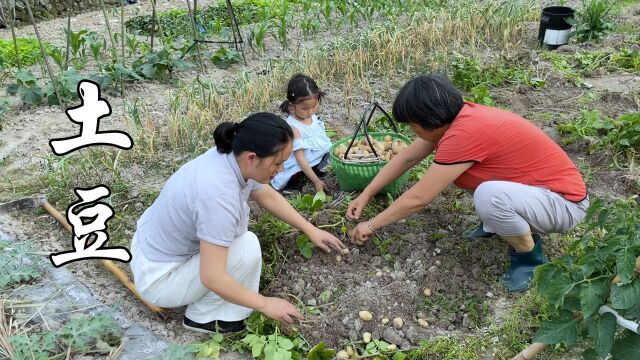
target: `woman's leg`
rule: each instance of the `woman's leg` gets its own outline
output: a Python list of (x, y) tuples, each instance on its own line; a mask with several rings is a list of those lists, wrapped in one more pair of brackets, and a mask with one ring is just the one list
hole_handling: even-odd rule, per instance
[(568, 201), (558, 194), (543, 188), (503, 181), (490, 181), (481, 184), (474, 192), (474, 204), (477, 212), (483, 223), (484, 230), (488, 232), (495, 232), (512, 246), (514, 250), (511, 254), (511, 266), (504, 277), (506, 287), (511, 291), (521, 291), (528, 287), (535, 267), (547, 261), (543, 254), (538, 234), (532, 236), (531, 232), (538, 233), (562, 232), (574, 227), (585, 217), (588, 200), (578, 204)]
[[(214, 320), (233, 321), (241, 320), (249, 316), (252, 310), (226, 301), (205, 287), (200, 280), (200, 253), (196, 254), (185, 262), (175, 263), (152, 262), (145, 258), (134, 240), (132, 247), (133, 260), (131, 266), (137, 288), (144, 298), (154, 304), (163, 307), (178, 307), (187, 305), (185, 316), (198, 323), (207, 323)], [(258, 291), (262, 261), (259, 241), (253, 232), (248, 231), (234, 240), (229, 248), (227, 263), (227, 272), (245, 287)]]

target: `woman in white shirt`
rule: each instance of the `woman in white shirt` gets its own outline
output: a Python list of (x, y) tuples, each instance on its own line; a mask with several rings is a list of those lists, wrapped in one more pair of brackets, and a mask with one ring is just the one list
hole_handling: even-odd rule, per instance
[(289, 322), (302, 317), (294, 305), (281, 298), (262, 296), (258, 291), (262, 261), (260, 244), (255, 234), (248, 230), (249, 208), (246, 201), (249, 197), (263, 208), (290, 225), (303, 231), (315, 245), (327, 252), (344, 247), (336, 237), (314, 226), (306, 220), (271, 186), (266, 186), (283, 167), (283, 163), (291, 155), (293, 134), (289, 125), (279, 117), (270, 113), (257, 113), (236, 124), (226, 122), (218, 126), (214, 133), (215, 147), (184, 165), (170, 177), (158, 197), (139, 219), (133, 241), (131, 267), (137, 289), (146, 300), (160, 307), (172, 307), (187, 306), (183, 324), (186, 328), (201, 332), (236, 332), (244, 329), (243, 320), (255, 309), (276, 320)]

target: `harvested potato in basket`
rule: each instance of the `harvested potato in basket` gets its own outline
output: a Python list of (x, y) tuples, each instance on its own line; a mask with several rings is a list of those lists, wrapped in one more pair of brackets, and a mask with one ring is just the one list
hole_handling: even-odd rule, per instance
[(403, 140), (397, 139), (392, 139), (391, 135), (386, 135), (382, 141), (377, 140), (369, 136), (371, 143), (375, 149), (375, 154), (365, 137), (355, 142), (344, 159), (344, 156), (347, 151), (347, 144), (341, 144), (334, 149), (334, 155), (341, 160), (348, 163), (364, 163), (381, 161), (388, 161), (408, 146)]

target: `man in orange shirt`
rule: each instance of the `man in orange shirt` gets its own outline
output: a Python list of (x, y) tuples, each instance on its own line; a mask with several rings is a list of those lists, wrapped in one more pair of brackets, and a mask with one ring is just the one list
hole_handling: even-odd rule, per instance
[(514, 113), (464, 101), (462, 95), (443, 75), (418, 76), (405, 84), (396, 97), (393, 107), (393, 114), (397, 121), (407, 123), (418, 137), (409, 147), (391, 160), (355, 200), (351, 202), (347, 211), (347, 218), (359, 219), (363, 209), (372, 197), (435, 150), (435, 159), (422, 179), (379, 214), (368, 221), (359, 223), (352, 233), (352, 240), (361, 245), (373, 235), (375, 230), (404, 218), (421, 210), (452, 182), (459, 187), (473, 192), (476, 211), (482, 222), (473, 235), (480, 236), (496, 233), (510, 245), (511, 265), (503, 277), (503, 283), (508, 290), (513, 292), (526, 290), (530, 285), (535, 267), (548, 261), (542, 251), (540, 234), (565, 231), (575, 226), (584, 219), (589, 202), (584, 181), (578, 169), (565, 152), (539, 128)]

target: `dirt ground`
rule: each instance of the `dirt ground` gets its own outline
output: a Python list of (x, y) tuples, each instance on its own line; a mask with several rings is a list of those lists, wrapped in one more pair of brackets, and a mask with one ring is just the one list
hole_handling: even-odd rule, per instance
[[(462, 236), (463, 231), (477, 224), (470, 195), (452, 188), (437, 199), (434, 204), (403, 222), (385, 228), (381, 238), (389, 241), (385, 248), (371, 243), (361, 248), (350, 246), (351, 250), (339, 263), (334, 256), (315, 252), (312, 260), (305, 260), (295, 247), (294, 239), (282, 239), (280, 244), (287, 258), (274, 270), (278, 274), (266, 290), (266, 294), (293, 297), (320, 310), (318, 314), (308, 314), (301, 326), (302, 333), (311, 344), (323, 341), (335, 348), (356, 340), (363, 331), (405, 347), (416, 346), (419, 340), (436, 336), (465, 333), (484, 334), (521, 294), (507, 294), (499, 283), (499, 276), (507, 267), (507, 246), (497, 238), (470, 241)], [(558, 136), (554, 125), (577, 118), (584, 107), (579, 100), (589, 93), (596, 94), (588, 107), (611, 117), (640, 110), (638, 96), (640, 74), (604, 73), (585, 79), (593, 85), (592, 89), (578, 88), (570, 81), (550, 74), (542, 90), (509, 86), (490, 90), (496, 102), (534, 121), (552, 136)], [(77, 132), (77, 127), (69, 121), (58, 107), (19, 108), (14, 102), (14, 110), (0, 132), (0, 162), (3, 172), (12, 176), (28, 176), (33, 169), (41, 169), (44, 154), (49, 151), (47, 140)], [(117, 308), (127, 316), (172, 342), (186, 344), (206, 340), (207, 336), (189, 332), (181, 327), (183, 309), (170, 309), (173, 319), (165, 323), (156, 318), (96, 262), (84, 261), (67, 265), (77, 277), (91, 288), (98, 299)], [(638, 173), (609, 167), (610, 153), (588, 154), (580, 143), (565, 147), (575, 163), (590, 175), (587, 179), (590, 196), (625, 197), (638, 191)], [(30, 239), (45, 252), (66, 249), (70, 246), (70, 238), (47, 214), (21, 213), (11, 219), (10, 230), (21, 239)], [(165, 123), (174, 84), (146, 81), (126, 87), (127, 92), (144, 102), (154, 122), (161, 126)], [(352, 124), (344, 122), (347, 110), (340, 105), (341, 94), (327, 85), (329, 95), (322, 105), (321, 114), (330, 127), (340, 134), (349, 134)], [(61, 44), (63, 19), (55, 19), (38, 24), (47, 42)], [(105, 24), (99, 11), (75, 16), (74, 27), (101, 30)], [(115, 113), (103, 123), (105, 128), (122, 128), (122, 99), (109, 99)], [(206, 76), (217, 81), (235, 77), (241, 67), (237, 65), (227, 70), (211, 68)], [(552, 257), (560, 254), (562, 246), (556, 235), (545, 237), (545, 249)], [(12, 186), (3, 180), (0, 184), (0, 201), (13, 200)], [(387, 109), (397, 89), (380, 88), (381, 100)], [(139, 6), (126, 6), (127, 16), (149, 10), (149, 1), (141, 1)], [(399, 331), (381, 322), (382, 317), (404, 319), (404, 326)], [(624, 14), (625, 22), (638, 24), (640, 18), (637, 7)], [(260, 71), (262, 62), (257, 56), (249, 53), (249, 71)], [(165, 179), (155, 179), (138, 186), (159, 190)], [(359, 310), (368, 310), (374, 315), (374, 321), (362, 322), (358, 317)], [(181, 7), (182, 1), (159, 1), (159, 9)], [(430, 326), (422, 327), (416, 323), (418, 318), (425, 318)], [(537, 56), (530, 49), (522, 48), (522, 56)], [(329, 174), (328, 184), (336, 190), (336, 180)], [(23, 27), (18, 33), (28, 37), (32, 30)], [(10, 32), (0, 29), (0, 38), (10, 38)], [(429, 298), (421, 295), (426, 287), (433, 293)], [(188, 79), (195, 73), (182, 73), (179, 78)], [(261, 213), (255, 211), (251, 219), (257, 221)], [(579, 51), (579, 46), (572, 45), (567, 51)], [(266, 56), (279, 57), (276, 50)], [(549, 113), (565, 115), (548, 117)], [(322, 293), (329, 298), (321, 301)], [(132, 187), (136, 187), (136, 180), (132, 179)]]

